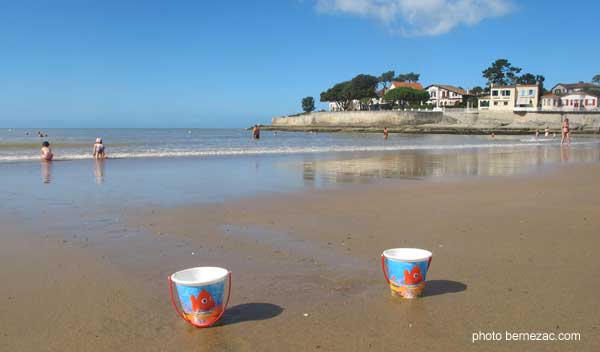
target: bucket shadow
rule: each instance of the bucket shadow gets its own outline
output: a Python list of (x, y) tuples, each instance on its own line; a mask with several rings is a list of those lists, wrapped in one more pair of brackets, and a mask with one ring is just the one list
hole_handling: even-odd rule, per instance
[(280, 306), (268, 303), (247, 303), (245, 304), (240, 304), (227, 309), (218, 324), (219, 326), (228, 325), (250, 321), (256, 321), (270, 319), (279, 315), (284, 311)]
[(422, 294), (423, 297), (427, 297), (441, 295), (449, 293), (455, 293), (464, 291), (467, 289), (467, 285), (463, 283), (455, 281), (447, 280), (428, 280)]

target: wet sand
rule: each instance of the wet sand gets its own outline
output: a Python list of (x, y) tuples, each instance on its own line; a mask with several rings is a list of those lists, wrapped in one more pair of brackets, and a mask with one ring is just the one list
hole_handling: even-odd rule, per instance
[[(446, 181), (408, 180), (220, 202), (210, 205), (167, 208), (129, 208), (126, 222), (109, 237), (87, 236), (85, 230), (71, 239), (52, 232), (44, 234), (18, 224), (3, 223), (0, 251), (0, 278), (5, 284), (0, 287), (0, 350), (15, 351), (179, 351), (183, 350), (216, 351), (367, 351), (408, 350), (417, 351), (505, 351), (516, 350), (557, 351), (591, 351), (600, 344), (600, 311), (597, 298), (600, 291), (600, 260), (598, 256), (600, 225), (600, 164), (565, 166), (524, 176), (479, 178)], [(169, 304), (166, 277), (181, 268), (217, 264), (233, 271), (233, 287), (230, 308), (218, 326), (198, 331), (179, 320)], [(405, 302), (391, 297), (379, 267), (381, 250), (394, 247), (422, 247), (434, 253), (424, 298)], [(507, 331), (516, 332), (580, 332), (580, 342), (471, 342), (472, 332)]]

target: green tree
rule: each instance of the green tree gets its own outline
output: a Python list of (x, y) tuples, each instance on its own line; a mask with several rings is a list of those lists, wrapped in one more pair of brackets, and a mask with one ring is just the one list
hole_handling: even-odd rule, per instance
[(405, 74), (407, 82), (418, 82), (420, 78), (420, 74), (412, 72)]
[(321, 93), (320, 97), (320, 101), (325, 102), (334, 102), (343, 110), (347, 110), (353, 106), (352, 101), (355, 100), (360, 100), (364, 98), (376, 98), (376, 88), (380, 80), (375, 76), (360, 74), (355, 77), (350, 81), (342, 82), (335, 85), (326, 91)]
[(351, 83), (349, 80), (344, 82), (338, 83), (332, 87), (325, 91), (320, 94), (320, 102), (331, 102), (335, 103), (339, 106), (341, 110), (346, 110), (349, 102), (347, 96), (347, 88)]
[(351, 80), (346, 92), (350, 100), (360, 100), (364, 98), (376, 98), (376, 88), (380, 80), (376, 77), (371, 75), (360, 74), (355, 77)]
[(592, 79), (592, 83), (597, 84), (595, 85), (600, 85), (600, 74), (595, 75)]
[(383, 86), (384, 91), (386, 91), (389, 85), (394, 79), (395, 72), (392, 70), (391, 70), (381, 74), (379, 78), (379, 84), (380, 82)]
[(406, 107), (406, 104), (413, 105), (418, 105), (424, 103), (430, 99), (428, 91), (420, 90), (408, 87), (400, 87), (388, 91), (384, 96), (384, 100), (393, 104), (398, 104), (402, 107)]
[(532, 85), (537, 83), (535, 75), (534, 75), (530, 73), (525, 73), (517, 78), (517, 82), (515, 83), (522, 84), (527, 84)]
[(420, 78), (420, 74), (412, 72), (409, 73), (401, 74), (400, 74), (394, 79), (395, 81), (402, 82), (418, 82)]
[(510, 62), (506, 59), (499, 59), (492, 63), (490, 67), (483, 71), (482, 70), (483, 77), (487, 79), (488, 84), (503, 85), (516, 84), (518, 76), (522, 69), (517, 67), (513, 67)]
[(479, 86), (475, 86), (469, 90), (469, 94), (470, 93), (477, 96), (478, 95), (480, 95), (484, 93), (484, 89), (483, 88)]
[(303, 98), (301, 102), (302, 108), (303, 111), (307, 113), (311, 112), (315, 110), (315, 104), (314, 99), (312, 96), (308, 96), (308, 97)]

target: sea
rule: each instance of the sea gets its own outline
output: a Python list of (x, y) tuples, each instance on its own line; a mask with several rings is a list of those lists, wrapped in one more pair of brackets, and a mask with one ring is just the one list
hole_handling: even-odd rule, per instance
[[(401, 188), (409, 182), (437, 181), (482, 177), (510, 177), (518, 175), (541, 173), (572, 163), (600, 163), (600, 138), (593, 136), (575, 136), (571, 146), (561, 146), (559, 138), (527, 136), (490, 136), (393, 134), (385, 141), (381, 133), (315, 133), (262, 131), (260, 140), (253, 140), (251, 132), (244, 129), (50, 129), (39, 131), (48, 137), (39, 137), (35, 129), (5, 129), (0, 129), (0, 221), (12, 221), (37, 227), (35, 232), (50, 230), (67, 234), (95, 231), (102, 234), (115, 224), (121, 224), (128, 213), (141, 209), (218, 203), (243, 198), (269, 196), (330, 188), (357, 187), (368, 184), (390, 182)], [(93, 143), (97, 137), (104, 139), (108, 160), (93, 160), (91, 156)], [(43, 141), (49, 141), (56, 159), (51, 162), (40, 161), (39, 150)]]
[[(48, 129), (44, 130), (0, 128), (0, 163), (15, 162), (38, 161), (42, 141), (50, 141), (56, 160), (64, 161), (89, 159), (95, 139), (102, 138), (110, 159), (170, 158), (190, 157), (205, 158), (220, 156), (324, 154), (356, 152), (400, 152), (404, 151), (427, 152), (460, 152), (464, 150), (511, 151), (522, 149), (553, 147), (559, 146), (560, 138), (526, 136), (495, 136), (433, 135), (393, 135), (387, 140), (382, 139), (382, 134), (372, 133), (312, 133), (263, 131), (261, 140), (252, 140), (250, 132), (245, 129)], [(572, 146), (596, 148), (600, 140), (596, 138), (576, 138)], [(39, 138), (38, 132), (48, 136)]]

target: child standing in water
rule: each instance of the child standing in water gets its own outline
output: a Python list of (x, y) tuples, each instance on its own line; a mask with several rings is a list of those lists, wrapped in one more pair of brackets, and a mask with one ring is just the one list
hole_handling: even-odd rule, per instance
[(93, 158), (96, 159), (104, 159), (106, 158), (105, 147), (102, 142), (102, 138), (96, 138), (96, 141), (93, 147)]
[(53, 159), (53, 155), (52, 151), (50, 147), (50, 143), (48, 141), (44, 141), (42, 144), (41, 153), (41, 159), (44, 161), (50, 161)]
[(386, 126), (383, 131), (384, 139), (387, 140), (388, 138), (389, 132)]

